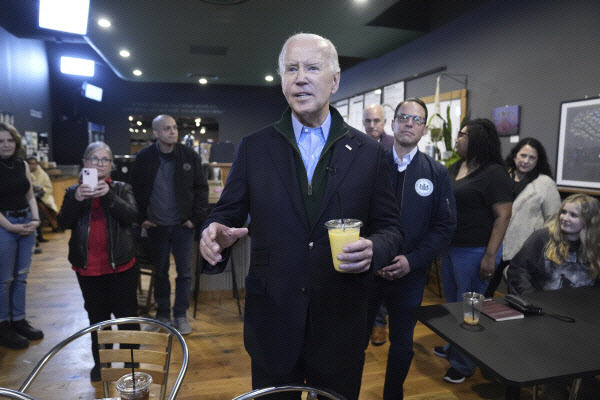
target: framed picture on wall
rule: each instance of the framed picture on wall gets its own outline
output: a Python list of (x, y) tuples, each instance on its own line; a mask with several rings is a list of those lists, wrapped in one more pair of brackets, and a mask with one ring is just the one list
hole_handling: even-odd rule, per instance
[(586, 188), (600, 189), (600, 98), (596, 98), (562, 102), (560, 110), (559, 138), (557, 160), (557, 185)]
[(511, 136), (519, 134), (519, 105), (507, 105), (503, 107), (494, 108), (492, 111), (492, 119), (496, 127), (499, 136)]

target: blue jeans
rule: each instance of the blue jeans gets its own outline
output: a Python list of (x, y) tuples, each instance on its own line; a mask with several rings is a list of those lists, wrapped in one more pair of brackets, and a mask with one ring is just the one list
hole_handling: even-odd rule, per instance
[[(447, 303), (462, 301), (462, 293), (469, 292), (476, 292), (482, 294), (486, 291), (489, 281), (483, 281), (479, 279), (479, 274), (481, 261), (486, 251), (486, 247), (450, 247), (442, 257), (441, 264), (441, 270), (443, 289), (445, 297)], [(451, 366), (467, 377), (473, 375), (477, 366), (470, 358), (453, 346), (448, 343), (445, 347)], [(502, 245), (496, 254), (495, 267), (501, 262), (502, 249)]]
[(381, 327), (385, 328), (387, 325), (387, 320), (386, 318), (388, 314), (388, 311), (384, 302), (382, 300), (382, 303), (379, 309), (375, 318), (374, 326)]
[[(32, 257), (32, 252), (35, 242), (35, 231), (29, 235), (25, 236), (9, 232), (0, 226), (0, 322), (10, 320), (17, 321), (25, 318), (26, 279), (29, 271)], [(30, 222), (31, 218), (31, 214), (29, 212), (27, 216), (19, 217), (6, 217), (7, 220), (13, 224), (24, 224)]]
[(157, 317), (170, 317), (171, 313), (170, 306), (170, 299), (171, 287), (169, 277), (170, 257), (171, 251), (175, 260), (177, 275), (176, 279), (175, 300), (173, 307), (173, 318), (185, 317), (190, 301), (192, 280), (191, 269), (192, 248), (195, 230), (179, 225), (171, 225), (169, 226), (156, 226), (148, 230), (148, 235), (154, 256), (155, 271), (154, 296), (157, 306)]

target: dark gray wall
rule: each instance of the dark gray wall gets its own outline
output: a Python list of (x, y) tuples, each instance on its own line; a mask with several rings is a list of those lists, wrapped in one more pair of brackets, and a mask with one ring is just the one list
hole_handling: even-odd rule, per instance
[[(558, 140), (559, 110), (561, 101), (600, 96), (600, 1), (579, 0), (575, 1), (492, 1), (411, 43), (381, 57), (360, 64), (342, 73), (340, 89), (333, 99), (338, 100), (441, 66), (447, 66), (447, 73), (468, 75), (469, 109), (471, 117), (491, 117), (492, 108), (508, 105), (521, 105), (520, 137), (532, 136), (537, 138), (545, 145), (554, 174)], [(431, 75), (406, 83), (406, 96), (425, 96), (434, 94), (436, 75)], [(441, 92), (462, 88), (462, 85), (448, 78), (442, 78)], [(503, 153), (507, 154), (511, 146), (507, 138), (503, 138)]]
[[(52, 116), (51, 115), (48, 65), (46, 59), (46, 53), (43, 41), (28, 39), (19, 39), (8, 32), (0, 26), (0, 111), (13, 113), (15, 126), (23, 136), (23, 131), (50, 132)], [(34, 110), (33, 114), (39, 116), (41, 111), (41, 118), (31, 116), (31, 110)]]

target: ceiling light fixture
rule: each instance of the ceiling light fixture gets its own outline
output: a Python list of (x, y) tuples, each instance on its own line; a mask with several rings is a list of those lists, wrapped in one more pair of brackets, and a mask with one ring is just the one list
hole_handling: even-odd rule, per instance
[(140, 126), (142, 125), (142, 121), (137, 121), (137, 125)]
[(61, 72), (67, 74), (87, 76), (91, 77), (94, 76), (94, 61), (92, 60), (83, 59), (71, 57), (62, 56), (60, 60), (60, 66)]
[(129, 57), (130, 56), (130, 52), (128, 50), (124, 49), (119, 52), (120, 56), (124, 57), (125, 58)]
[(133, 121), (133, 116), (130, 116), (128, 117), (129, 121)]
[(265, 80), (269, 82), (273, 81), (274, 79), (272, 75), (267, 75), (266, 77), (265, 75)]
[(89, 12), (90, 0), (42, 0), (34, 3), (39, 3), (39, 18), (38, 23), (39, 27), (54, 30), (73, 33), (83, 35), (87, 34), (87, 27)]
[(138, 69), (135, 69), (133, 72), (134, 75), (136, 76), (140, 76), (142, 75), (142, 71)]
[(200, 78), (199, 81), (199, 83), (203, 85), (206, 84), (207, 84), (208, 80), (205, 78)]
[(103, 28), (107, 28), (111, 27), (111, 23), (108, 19), (102, 18), (98, 20), (98, 25)]

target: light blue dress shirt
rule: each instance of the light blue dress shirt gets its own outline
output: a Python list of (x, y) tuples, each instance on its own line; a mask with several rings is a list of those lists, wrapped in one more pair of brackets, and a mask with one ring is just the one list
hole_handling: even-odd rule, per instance
[(416, 147), (410, 152), (400, 159), (399, 155), (396, 152), (395, 147), (392, 147), (394, 161), (397, 165), (398, 169), (399, 172), (403, 172), (408, 166), (416, 154), (418, 150), (418, 146), (414, 146)]
[(292, 113), (292, 123), (295, 136), (301, 155), (307, 174), (308, 182), (311, 183), (313, 175), (323, 149), (328, 137), (331, 125), (331, 114), (330, 112), (321, 127), (313, 128), (303, 126)]

